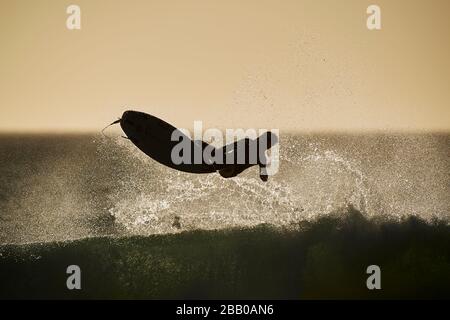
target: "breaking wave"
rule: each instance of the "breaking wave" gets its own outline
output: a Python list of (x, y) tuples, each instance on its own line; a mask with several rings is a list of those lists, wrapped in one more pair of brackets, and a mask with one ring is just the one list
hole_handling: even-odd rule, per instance
[(251, 168), (234, 179), (224, 179), (218, 174), (195, 175), (179, 172), (160, 165), (141, 152), (130, 142), (120, 137), (85, 136), (2, 136), (0, 140), (1, 157), (0, 162), (0, 243), (19, 243), (61, 241), (90, 237), (163, 234), (202, 229), (204, 230), (253, 227), (262, 223), (288, 229), (297, 228), (299, 221), (313, 221), (321, 217), (339, 214), (351, 206), (367, 217), (398, 220), (408, 216), (416, 216), (426, 221), (436, 218), (448, 221), (450, 210), (450, 162), (448, 156), (450, 137), (446, 135), (381, 135), (280, 135), (280, 171), (267, 182), (259, 180), (257, 168)]

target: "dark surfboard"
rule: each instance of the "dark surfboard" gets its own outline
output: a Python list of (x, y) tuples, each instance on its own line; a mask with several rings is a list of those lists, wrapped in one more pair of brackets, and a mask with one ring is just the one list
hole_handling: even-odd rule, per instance
[[(154, 116), (142, 112), (132, 111), (125, 111), (121, 118), (120, 123), (122, 129), (130, 140), (142, 151), (147, 155), (158, 162), (171, 168), (185, 172), (194, 173), (210, 173), (215, 172), (218, 168), (211, 164), (207, 163), (203, 160), (203, 155), (200, 163), (195, 163), (194, 154), (199, 151), (202, 155), (204, 149), (210, 145), (202, 141), (193, 141), (179, 130), (168, 123)], [(173, 148), (180, 143), (181, 139), (188, 139), (191, 150), (191, 160), (186, 163), (174, 163), (171, 156)], [(172, 136), (175, 131), (180, 140), (172, 141)]]

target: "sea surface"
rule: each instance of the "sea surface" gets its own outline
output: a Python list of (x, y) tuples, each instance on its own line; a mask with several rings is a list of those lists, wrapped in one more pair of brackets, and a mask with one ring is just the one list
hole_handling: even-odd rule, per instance
[[(0, 297), (66, 298), (357, 298), (450, 297), (450, 135), (446, 134), (324, 134), (280, 135), (280, 171), (266, 182), (260, 181), (257, 168), (251, 168), (234, 179), (224, 179), (218, 174), (197, 175), (178, 172), (158, 164), (121, 136), (83, 135), (0, 135)], [(384, 272), (383, 289), (377, 292), (367, 291), (365, 267), (377, 263)], [(71, 264), (79, 264), (83, 272), (83, 291), (67, 291), (65, 267)]]

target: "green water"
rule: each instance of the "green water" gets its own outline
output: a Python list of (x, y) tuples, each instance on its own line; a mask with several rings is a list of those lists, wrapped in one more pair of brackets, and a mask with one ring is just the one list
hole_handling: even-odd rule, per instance
[[(351, 207), (347, 212), (322, 218), (313, 223), (301, 223), (296, 230), (286, 231), (263, 225), (250, 229), (238, 229), (214, 231), (194, 231), (171, 235), (139, 236), (120, 238), (92, 238), (69, 242), (25, 245), (3, 245), (0, 250), (0, 298), (126, 298), (150, 299), (245, 298), (271, 299), (358, 298), (380, 299), (405, 298), (450, 298), (450, 227), (446, 223), (438, 221), (427, 223), (416, 218), (409, 218), (399, 222), (369, 220)], [(82, 289), (70, 291), (66, 287), (66, 267), (72, 264), (80, 265)], [(366, 267), (373, 264), (380, 265), (382, 290), (368, 290), (366, 286)]]

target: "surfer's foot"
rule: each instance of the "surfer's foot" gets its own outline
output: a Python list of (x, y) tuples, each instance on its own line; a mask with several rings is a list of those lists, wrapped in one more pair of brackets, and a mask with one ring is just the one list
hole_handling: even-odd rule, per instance
[(260, 179), (265, 182), (269, 181), (268, 180), (268, 175), (260, 175)]

